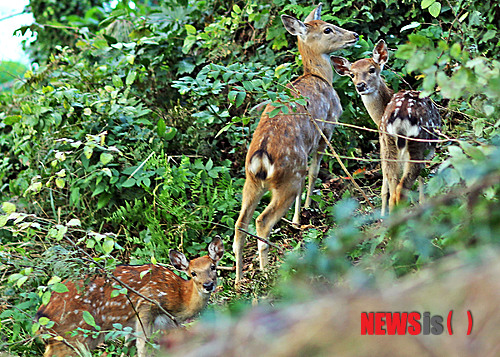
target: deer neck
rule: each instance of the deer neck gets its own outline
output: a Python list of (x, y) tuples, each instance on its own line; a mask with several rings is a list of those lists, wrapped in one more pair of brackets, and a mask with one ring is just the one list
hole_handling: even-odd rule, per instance
[(380, 127), (381, 120), (385, 110), (387, 106), (393, 95), (393, 91), (389, 88), (387, 86), (384, 81), (380, 81), (378, 88), (372, 93), (366, 95), (362, 95), (362, 100), (372, 120), (376, 123), (377, 127)]
[(183, 283), (182, 292), (184, 305), (181, 312), (179, 317), (183, 320), (191, 318), (198, 314), (207, 304), (209, 300), (211, 294), (199, 291), (192, 280), (185, 280)]
[(302, 41), (298, 42), (299, 51), (302, 57), (304, 74), (305, 75), (309, 74), (320, 77), (326, 81), (331, 85), (333, 80), (333, 70), (331, 64), (330, 57), (326, 54), (318, 53), (308, 46), (304, 45)]

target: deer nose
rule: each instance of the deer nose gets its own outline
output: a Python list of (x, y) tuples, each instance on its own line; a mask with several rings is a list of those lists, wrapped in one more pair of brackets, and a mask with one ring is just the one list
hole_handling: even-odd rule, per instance
[(203, 283), (203, 288), (207, 291), (212, 292), (214, 290), (215, 286), (214, 282), (205, 282), (207, 283)]
[(359, 40), (359, 35), (358, 34), (354, 32), (354, 34), (356, 41)]
[(367, 88), (366, 83), (362, 82), (361, 82), (357, 84), (356, 83), (356, 88), (359, 93), (361, 93), (365, 91), (366, 91)]

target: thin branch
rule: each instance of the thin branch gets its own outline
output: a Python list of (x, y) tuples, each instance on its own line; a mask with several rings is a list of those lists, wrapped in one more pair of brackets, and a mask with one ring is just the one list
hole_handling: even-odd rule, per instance
[(147, 162), (152, 156), (154, 153), (154, 151), (149, 154), (149, 155), (134, 171), (127, 179), (127, 180), (133, 177)]
[[(428, 164), (432, 163), (432, 160), (410, 160), (388, 159), (384, 159), (386, 160), (378, 159), (372, 159), (362, 158), (354, 156), (350, 156), (338, 155), (338, 157), (342, 159), (358, 161), (365, 162), (380, 162), (384, 161), (389, 162), (404, 162), (419, 163), (423, 163)], [(334, 155), (328, 152), (322, 152), (321, 154), (333, 157), (335, 157)]]
[(339, 122), (334, 122), (328, 121), (321, 119), (316, 119), (316, 121), (337, 125), (344, 126), (367, 131), (372, 132), (377, 132), (377, 133), (390, 135), (396, 137), (403, 138), (410, 141), (423, 142), (434, 143), (457, 142), (462, 142), (462, 140), (454, 139), (450, 138), (445, 135), (438, 129), (434, 128), (435, 132), (430, 132), (427, 128), (423, 127), (422, 128), (429, 133), (433, 135), (437, 135), (445, 137), (447, 139), (424, 139), (406, 136), (398, 134), (393, 134), (385, 131), (363, 127), (352, 124), (345, 123)]
[(334, 156), (342, 168), (343, 170), (360, 193), (361, 193), (365, 200), (372, 209), (375, 209), (374, 205), (371, 203), (368, 197), (363, 190), (358, 184), (355, 180), (354, 178), (347, 169), (337, 153), (328, 139), (321, 129), (318, 125), (315, 119), (314, 120), (308, 110), (307, 112), (312, 123), (313, 123), (320, 134), (322, 138), (326, 143), (332, 152)]
[(285, 251), (280, 247), (275, 244), (264, 238), (262, 238), (243, 229), (238, 227), (237, 229), (242, 232), (255, 238), (277, 249), (282, 253)]
[(3, 21), (11, 18), (17, 16), (25, 14), (27, 14), (27, 13), (23, 11), (23, 12), (16, 13), (6, 16), (2, 18), (0, 18), (0, 21)]

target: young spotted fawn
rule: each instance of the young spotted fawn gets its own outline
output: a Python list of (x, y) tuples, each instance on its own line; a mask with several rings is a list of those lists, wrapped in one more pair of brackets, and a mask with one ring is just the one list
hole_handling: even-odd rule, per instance
[(383, 179), (382, 190), (382, 206), (381, 215), (385, 215), (388, 201), (390, 211), (406, 196), (405, 191), (410, 190), (425, 165), (423, 161), (432, 157), (436, 146), (435, 142), (424, 140), (435, 140), (437, 137), (434, 130), (441, 127), (441, 118), (437, 109), (431, 99), (427, 97), (421, 98), (419, 91), (408, 90), (399, 92), (395, 94), (387, 86), (380, 74), (389, 56), (385, 41), (380, 40), (374, 48), (372, 58), (358, 60), (352, 64), (344, 58), (335, 56), (331, 57), (336, 72), (343, 76), (350, 76), (370, 116), (379, 128)]
[[(303, 96), (308, 98), (306, 107), (298, 105), (295, 110), (288, 104), (288, 114), (281, 113), (271, 118), (268, 114), (275, 108), (271, 103), (266, 106), (252, 139), (246, 158), (246, 179), (243, 190), (241, 211), (235, 226), (235, 232), (233, 248), (236, 259), (236, 285), (241, 281), (243, 266), (243, 250), (246, 234), (238, 229), (246, 230), (259, 201), (265, 192), (272, 191), (272, 200), (256, 220), (257, 236), (267, 239), (273, 227), (285, 214), (295, 200), (294, 223), (299, 224), (301, 196), (307, 171), (308, 155), (313, 156), (308, 175), (308, 186), (305, 204), (306, 209), (310, 205), (312, 192), (318, 173), (323, 152), (326, 145), (312, 120), (325, 120), (331, 123), (318, 121), (317, 124), (327, 138), (331, 137), (334, 125), (330, 122), (336, 122), (342, 111), (339, 99), (332, 86), (333, 74), (329, 53), (357, 43), (358, 38), (357, 34), (320, 20), (322, 4), (319, 4), (307, 17), (304, 22), (287, 15), (281, 15), (282, 21), (287, 31), (298, 38), (298, 46), (304, 66), (304, 74), (287, 86), (295, 97)], [(269, 245), (259, 240), (258, 245), (261, 270), (267, 265)]]
[(169, 254), (170, 260), (176, 269), (186, 272), (191, 279), (186, 281), (164, 266), (149, 264), (136, 266), (126, 265), (117, 266), (112, 275), (143, 296), (132, 291), (111, 298), (112, 291), (123, 288), (113, 279), (100, 276), (91, 278), (86, 286), (84, 280), (64, 282), (69, 291), (53, 295), (47, 305), (42, 305), (37, 312), (37, 319), (45, 317), (56, 323), (44, 332), (54, 335), (46, 343), (45, 357), (77, 356), (77, 351), (82, 344), (86, 349), (93, 350), (105, 339), (101, 332), (96, 339), (89, 334), (84, 335), (81, 331), (73, 337), (70, 332), (79, 328), (94, 331), (96, 330), (84, 321), (83, 312), (88, 311), (102, 331), (111, 330), (116, 323), (133, 328), (137, 337), (136, 344), (138, 357), (151, 356), (146, 350), (146, 341), (155, 331), (172, 329), (175, 325), (174, 321), (155, 304), (143, 298), (145, 297), (155, 301), (178, 322), (182, 322), (195, 316), (206, 306), (210, 296), (216, 287), (216, 267), (224, 252), (223, 241), (217, 237), (208, 246), (208, 255), (188, 261), (182, 253), (172, 250)]

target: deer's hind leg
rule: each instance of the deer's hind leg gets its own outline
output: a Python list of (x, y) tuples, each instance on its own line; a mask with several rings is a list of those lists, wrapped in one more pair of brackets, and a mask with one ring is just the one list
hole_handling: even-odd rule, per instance
[[(281, 183), (275, 187), (271, 188), (272, 198), (269, 204), (256, 220), (256, 228), (258, 236), (267, 239), (273, 227), (286, 213), (296, 198), (301, 192), (303, 179), (299, 172), (292, 179)], [(259, 240), (258, 244), (260, 267), (263, 270), (268, 263), (269, 259), (268, 260), (269, 245)]]
[(235, 232), (233, 244), (233, 251), (235, 255), (236, 265), (236, 271), (235, 284), (238, 284), (241, 280), (243, 276), (243, 250), (246, 239), (246, 234), (239, 229), (248, 230), (248, 225), (262, 196), (266, 190), (260, 183), (256, 182), (249, 178), (247, 178), (244, 185), (242, 195), (242, 207), (237, 221), (235, 227)]
[(425, 160), (425, 152), (428, 147), (421, 142), (407, 140), (407, 144), (405, 148), (407, 151), (407, 155), (405, 155), (408, 159), (403, 162), (403, 171), (401, 179), (397, 185), (396, 194), (396, 203), (398, 203), (406, 198), (407, 192), (411, 190), (421, 171), (424, 167), (424, 163), (419, 161)]

